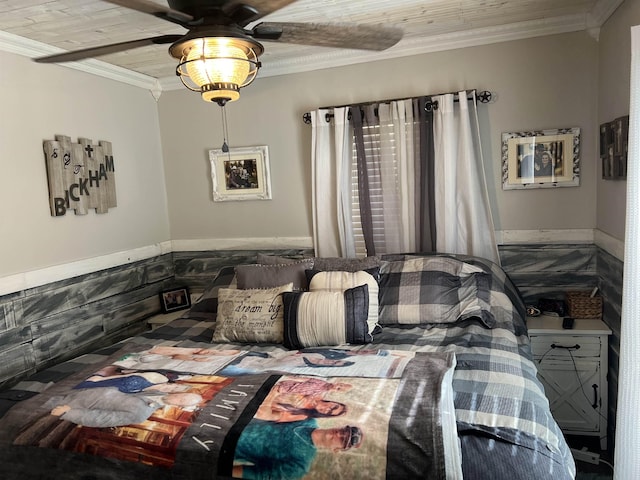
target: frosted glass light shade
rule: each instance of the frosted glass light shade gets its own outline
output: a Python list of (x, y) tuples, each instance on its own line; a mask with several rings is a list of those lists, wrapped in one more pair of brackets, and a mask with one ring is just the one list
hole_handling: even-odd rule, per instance
[(260, 44), (249, 39), (229, 37), (205, 37), (184, 41), (171, 47), (170, 52), (175, 58), (180, 53), (180, 62), (176, 70), (184, 85), (191, 90), (200, 92), (204, 101), (213, 101), (223, 105), (229, 101), (236, 101), (239, 97), (239, 89), (249, 84), (254, 80), (260, 65), (258, 61), (258, 56), (263, 50)]

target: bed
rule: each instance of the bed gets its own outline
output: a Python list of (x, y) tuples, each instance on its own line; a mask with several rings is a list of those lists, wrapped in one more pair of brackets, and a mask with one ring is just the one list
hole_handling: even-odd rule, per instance
[(3, 478), (189, 479), (210, 478), (415, 478), (574, 479), (576, 468), (564, 438), (551, 413), (530, 352), (524, 305), (515, 286), (500, 267), (481, 258), (458, 255), (411, 255), (360, 259), (290, 259), (258, 257), (258, 264), (223, 268), (199, 301), (181, 317), (165, 326), (49, 368), (0, 393), (0, 472)]

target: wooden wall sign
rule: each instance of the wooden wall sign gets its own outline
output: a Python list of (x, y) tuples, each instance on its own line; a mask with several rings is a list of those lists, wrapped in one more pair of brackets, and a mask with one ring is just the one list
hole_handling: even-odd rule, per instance
[(92, 145), (91, 139), (79, 138), (77, 143), (72, 143), (70, 137), (62, 135), (56, 135), (54, 140), (45, 140), (43, 144), (47, 169), (51, 216), (62, 216), (72, 208), (77, 216), (87, 214), (89, 209), (95, 208), (96, 213), (107, 213), (109, 208), (116, 207), (115, 170), (111, 143), (106, 141), (99, 141), (99, 145)]

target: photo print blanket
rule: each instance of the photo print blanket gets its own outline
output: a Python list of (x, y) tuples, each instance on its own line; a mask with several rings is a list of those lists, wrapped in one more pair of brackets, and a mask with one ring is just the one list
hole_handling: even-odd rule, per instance
[[(92, 363), (10, 409), (0, 421), (0, 436), (5, 455), (12, 451), (19, 456), (31, 451), (30, 470), (50, 473), (52, 463), (66, 473), (58, 478), (82, 478), (83, 465), (93, 465), (92, 478), (133, 478), (146, 473), (152, 478), (318, 478), (462, 478), (451, 383), (456, 360), (454, 353), (426, 353), (381, 349), (316, 348), (297, 351), (248, 351), (230, 347), (145, 345), (133, 342), (122, 346), (100, 363)], [(83, 360), (68, 364), (66, 371), (81, 365)], [(114, 477), (94, 473), (114, 470)], [(34, 454), (34, 447), (45, 447)]]

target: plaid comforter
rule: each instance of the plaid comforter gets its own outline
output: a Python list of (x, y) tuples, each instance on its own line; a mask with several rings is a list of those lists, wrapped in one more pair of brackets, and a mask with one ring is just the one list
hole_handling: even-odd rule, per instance
[[(353, 348), (401, 350), (421, 352), (453, 352), (457, 360), (453, 378), (454, 401), (457, 427), (462, 453), (462, 467), (465, 478), (520, 479), (567, 479), (575, 477), (575, 467), (569, 449), (559, 428), (552, 417), (542, 386), (537, 379), (526, 330), (524, 307), (516, 289), (500, 268), (472, 257), (458, 257), (492, 274), (490, 307), (497, 324), (491, 330), (477, 320), (469, 319), (455, 325), (441, 326), (418, 325), (386, 327), (374, 337), (374, 343)], [(194, 308), (183, 317), (161, 328), (127, 340), (128, 344), (144, 346), (155, 345), (215, 347), (211, 342), (215, 322)], [(100, 365), (123, 346), (118, 344), (48, 369), (15, 386), (12, 390), (0, 394), (0, 415), (4, 414), (11, 406), (92, 365)], [(114, 476), (95, 476), (96, 465), (75, 462), (73, 467), (78, 478), (87, 473), (95, 478), (127, 478), (136, 471), (134, 467), (125, 467), (110, 465)], [(13, 448), (0, 452), (0, 464), (29, 463), (28, 452)], [(233, 280), (233, 269), (223, 269), (215, 282), (218, 287), (228, 286)], [(249, 350), (273, 353), (286, 350), (278, 345), (255, 345)], [(216, 300), (214, 288), (205, 300), (209, 313)], [(62, 462), (58, 457), (50, 457), (51, 463)], [(219, 348), (229, 348), (230, 344), (219, 344)]]

